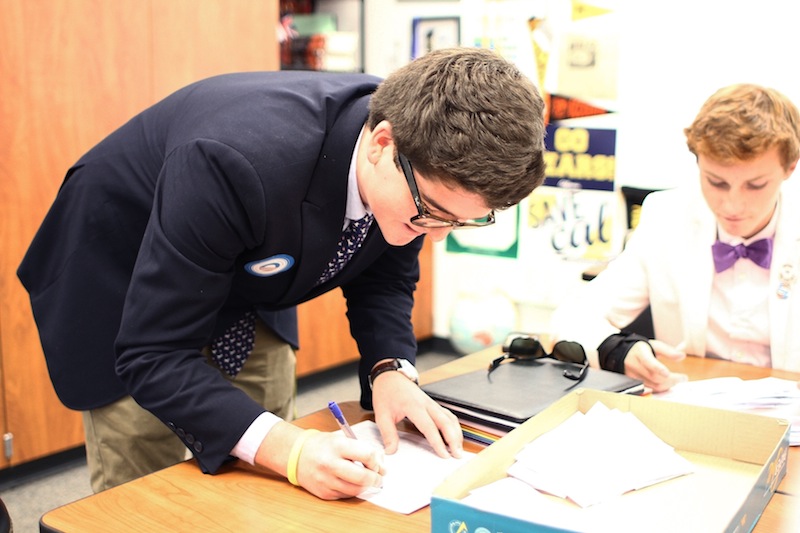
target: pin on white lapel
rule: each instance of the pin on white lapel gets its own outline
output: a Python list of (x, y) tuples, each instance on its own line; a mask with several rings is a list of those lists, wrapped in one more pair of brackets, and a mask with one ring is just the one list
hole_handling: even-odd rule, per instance
[(786, 299), (790, 296), (791, 289), (797, 279), (797, 275), (794, 267), (795, 266), (789, 263), (785, 263), (781, 268), (779, 275), (779, 285), (777, 289), (777, 296), (781, 299)]

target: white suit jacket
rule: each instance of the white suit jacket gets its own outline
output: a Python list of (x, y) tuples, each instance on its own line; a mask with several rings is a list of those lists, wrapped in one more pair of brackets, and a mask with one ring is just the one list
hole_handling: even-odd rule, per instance
[[(608, 337), (629, 324), (650, 304), (656, 339), (684, 349), (687, 354), (705, 356), (708, 313), (714, 269), (711, 247), (716, 238), (716, 222), (701, 194), (698, 183), (689, 186), (650, 194), (644, 202), (638, 226), (621, 254), (607, 265), (605, 270), (559, 306), (552, 318), (551, 331), (555, 339), (573, 340), (583, 344), (593, 365), (597, 365), (597, 347)], [(800, 372), (800, 240), (800, 190), (788, 179), (781, 190), (779, 218), (774, 241), (769, 290), (770, 335), (772, 367)], [(786, 298), (777, 296), (782, 277), (795, 277)]]

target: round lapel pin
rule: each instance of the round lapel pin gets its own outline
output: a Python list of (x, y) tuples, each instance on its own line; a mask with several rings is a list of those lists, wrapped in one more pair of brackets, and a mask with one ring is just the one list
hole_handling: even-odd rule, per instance
[(245, 265), (245, 269), (252, 274), (257, 276), (264, 277), (272, 276), (285, 271), (289, 269), (293, 266), (295, 261), (293, 257), (285, 254), (279, 254), (268, 258), (248, 263)]

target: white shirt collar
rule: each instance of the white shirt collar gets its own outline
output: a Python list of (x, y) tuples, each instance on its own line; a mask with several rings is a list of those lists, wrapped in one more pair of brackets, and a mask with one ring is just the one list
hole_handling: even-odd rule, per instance
[(345, 228), (349, 223), (348, 220), (357, 220), (362, 218), (367, 214), (372, 212), (364, 204), (359, 193), (358, 182), (356, 171), (356, 166), (357, 156), (364, 131), (363, 127), (358, 138), (352, 156), (348, 176), (347, 195), (347, 199), (344, 224)]

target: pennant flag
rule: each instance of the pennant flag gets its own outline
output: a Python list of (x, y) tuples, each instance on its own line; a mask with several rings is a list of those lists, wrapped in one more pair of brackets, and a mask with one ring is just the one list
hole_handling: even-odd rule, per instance
[(582, 0), (572, 0), (572, 20), (574, 21), (610, 13), (612, 10), (591, 5), (581, 1)]
[(545, 19), (531, 17), (528, 22), (537, 70), (539, 89), (543, 91), (550, 54), (549, 51), (550, 46), (549, 37), (540, 29)]
[(544, 19), (540, 18), (532, 17), (528, 19), (528, 24), (537, 70), (537, 77), (538, 87), (545, 102), (545, 123), (549, 123), (549, 112), (550, 104), (549, 95), (545, 90), (545, 83), (547, 67), (549, 61), (550, 55), (549, 51), (550, 47), (550, 37), (544, 29)]
[(597, 107), (580, 100), (566, 96), (554, 94), (550, 94), (547, 99), (548, 117), (549, 121), (555, 121), (576, 118), (606, 114), (614, 112), (603, 108)]

